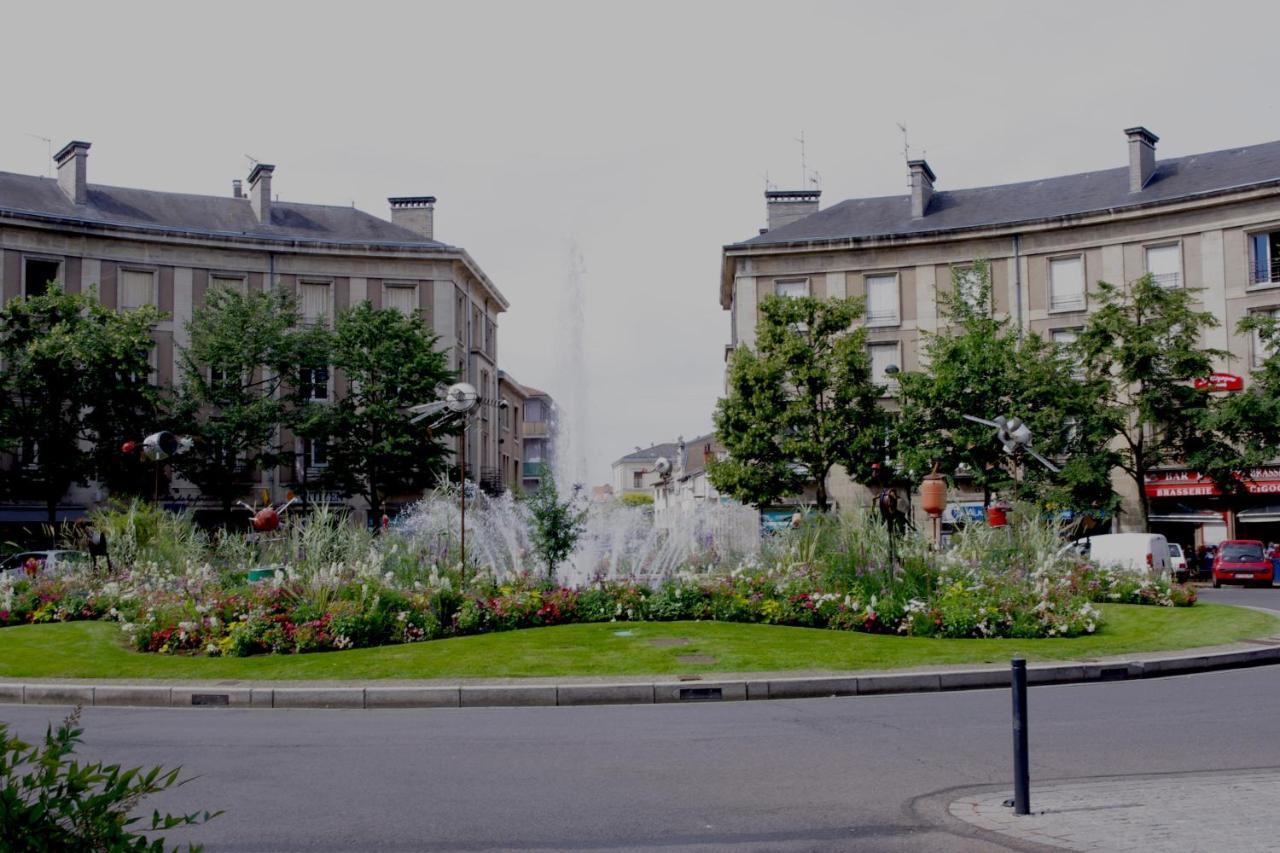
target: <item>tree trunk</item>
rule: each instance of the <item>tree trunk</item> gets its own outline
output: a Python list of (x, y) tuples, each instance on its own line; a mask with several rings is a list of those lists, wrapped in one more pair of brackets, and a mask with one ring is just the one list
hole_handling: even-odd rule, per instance
[(1138, 532), (1149, 532), (1149, 524), (1150, 504), (1145, 489), (1145, 467), (1140, 465), (1136, 467), (1134, 478), (1136, 482), (1140, 512), (1140, 518), (1141, 528)]
[(816, 482), (816, 501), (819, 512), (824, 513), (828, 512), (829, 505), (825, 479), (825, 475), (818, 478)]

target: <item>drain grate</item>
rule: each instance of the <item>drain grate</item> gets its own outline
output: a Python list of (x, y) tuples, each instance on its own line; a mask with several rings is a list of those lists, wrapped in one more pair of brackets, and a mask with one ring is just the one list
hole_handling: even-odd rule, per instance
[(680, 701), (717, 701), (723, 699), (722, 688), (718, 687), (692, 687), (688, 688), (680, 688), (678, 694)]
[(193, 693), (191, 696), (191, 704), (194, 706), (229, 706), (229, 694), (224, 694)]

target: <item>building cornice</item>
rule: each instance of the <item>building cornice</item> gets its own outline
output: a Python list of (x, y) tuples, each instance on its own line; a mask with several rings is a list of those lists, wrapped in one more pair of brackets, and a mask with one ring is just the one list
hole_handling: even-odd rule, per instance
[(1280, 196), (1280, 180), (1251, 184), (1246, 188), (1235, 187), (1169, 200), (1164, 200), (1071, 214), (987, 225), (860, 237), (832, 238), (769, 244), (734, 243), (723, 246), (720, 304), (725, 311), (732, 307), (732, 291), (738, 258), (827, 253), (836, 251), (893, 248), (934, 245), (953, 242), (999, 238), (1147, 219), (1169, 214), (1200, 210)]
[(486, 290), (504, 312), (510, 307), (509, 302), (465, 249), (445, 244), (429, 246), (407, 241), (347, 241), (272, 237), (241, 232), (218, 232), (162, 226), (139, 226), (82, 219), (19, 209), (0, 207), (0, 224), (62, 234), (150, 242), (168, 245), (255, 251), (279, 254), (339, 256), (364, 256), (416, 260), (442, 260), (460, 263)]

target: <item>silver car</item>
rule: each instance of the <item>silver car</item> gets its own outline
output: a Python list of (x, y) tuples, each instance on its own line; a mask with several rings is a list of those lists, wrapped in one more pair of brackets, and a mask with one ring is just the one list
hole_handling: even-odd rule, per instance
[(10, 576), (19, 578), (26, 577), (26, 563), (34, 558), (37, 564), (37, 574), (46, 574), (63, 575), (87, 569), (90, 563), (89, 554), (73, 550), (45, 550), (43, 551), (24, 551), (4, 558), (0, 563), (0, 576)]

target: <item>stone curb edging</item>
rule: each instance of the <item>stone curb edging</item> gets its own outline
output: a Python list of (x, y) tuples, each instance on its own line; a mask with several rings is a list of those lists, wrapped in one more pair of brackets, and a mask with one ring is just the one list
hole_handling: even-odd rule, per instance
[[(591, 683), (548, 685), (481, 684), (450, 686), (289, 687), (161, 685), (103, 685), (64, 683), (0, 683), (0, 704), (27, 704), (135, 707), (324, 708), (346, 709), (494, 707), (680, 703), (858, 696), (997, 688), (1011, 684), (1007, 667), (968, 670), (920, 671), (838, 676), (749, 678), (647, 683)], [(1028, 669), (1028, 682), (1033, 685), (1062, 684), (1142, 679), (1280, 663), (1280, 640), (1274, 645), (1145, 660), (1032, 665)]]

